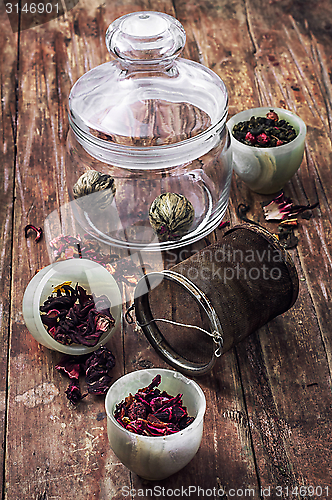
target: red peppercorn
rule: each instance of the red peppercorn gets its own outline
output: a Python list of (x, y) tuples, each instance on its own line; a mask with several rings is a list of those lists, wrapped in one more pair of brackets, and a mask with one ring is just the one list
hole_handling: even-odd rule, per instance
[(271, 111), (267, 113), (266, 117), (271, 120), (278, 121), (279, 119), (278, 115), (273, 110), (269, 110)]
[(257, 142), (261, 145), (265, 145), (269, 143), (270, 139), (265, 133), (261, 133), (257, 138)]
[(246, 137), (245, 135), (245, 140), (251, 143), (251, 144), (255, 144), (256, 142), (256, 138), (251, 132), (247, 132)]

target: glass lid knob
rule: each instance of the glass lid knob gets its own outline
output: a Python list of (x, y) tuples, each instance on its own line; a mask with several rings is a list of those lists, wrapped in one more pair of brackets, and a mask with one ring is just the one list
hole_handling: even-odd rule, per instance
[(185, 45), (186, 37), (184, 29), (179, 21), (172, 17), (164, 13), (149, 11), (144, 12), (135, 12), (121, 17), (113, 22), (109, 27), (106, 34), (106, 45), (111, 54), (129, 63), (147, 64), (156, 63), (173, 59), (179, 55)]

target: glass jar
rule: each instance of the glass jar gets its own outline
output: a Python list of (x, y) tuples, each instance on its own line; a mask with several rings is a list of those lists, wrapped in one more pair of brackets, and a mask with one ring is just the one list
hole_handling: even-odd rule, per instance
[(112, 23), (106, 32), (106, 44), (114, 59), (91, 70), (80, 78), (72, 88), (69, 99), (69, 116), (70, 128), (67, 144), (67, 183), (76, 219), (87, 233), (108, 244), (128, 248), (171, 249), (195, 242), (215, 229), (224, 215), (228, 204), (232, 166), (229, 134), (225, 124), (228, 110), (228, 97), (225, 85), (215, 73), (200, 64), (178, 57), (185, 44), (185, 31), (179, 22), (167, 14), (156, 12), (137, 12), (121, 17)]

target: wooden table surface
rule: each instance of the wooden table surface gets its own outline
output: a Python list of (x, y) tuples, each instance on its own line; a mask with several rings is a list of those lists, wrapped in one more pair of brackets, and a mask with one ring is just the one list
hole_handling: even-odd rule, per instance
[[(332, 175), (332, 1), (254, 0), (112, 0), (82, 0), (62, 16), (29, 29), (12, 30), (3, 1), (0, 6), (1, 128), (2, 151), (0, 193), (1, 248), (0, 315), (1, 333), (0, 382), (2, 498), (10, 500), (78, 500), (136, 498), (175, 497), (178, 487), (183, 498), (189, 495), (189, 486), (202, 488), (208, 498), (324, 498), (332, 498), (331, 449), (332, 444), (331, 415), (332, 315), (331, 311), (332, 259), (331, 237)], [(25, 238), (24, 229), (28, 223), (43, 227), (45, 219), (67, 201), (64, 164), (66, 135), (68, 130), (67, 99), (72, 85), (84, 72), (110, 59), (103, 38), (109, 24), (121, 15), (137, 10), (158, 10), (175, 16), (183, 25), (188, 36), (183, 55), (212, 69), (222, 78), (228, 88), (230, 116), (244, 109), (263, 105), (290, 109), (302, 117), (308, 128), (304, 160), (298, 172), (285, 187), (285, 193), (297, 204), (319, 203), (309, 219), (301, 219), (295, 232), (299, 243), (289, 251), (295, 263), (300, 281), (299, 296), (294, 306), (221, 357), (211, 374), (198, 380), (207, 400), (204, 435), (199, 452), (185, 468), (168, 479), (152, 484), (161, 486), (152, 497), (146, 489), (152, 485), (131, 473), (121, 464), (108, 445), (103, 397), (89, 396), (76, 406), (71, 405), (64, 394), (68, 381), (54, 368), (61, 355), (38, 344), (28, 332), (22, 316), (22, 301), (24, 290), (35, 273), (51, 262), (45, 238), (36, 244), (32, 236)], [(148, 367), (166, 367), (142, 334), (125, 320), (108, 345), (116, 357), (113, 380), (128, 372)], [(236, 210), (240, 202), (249, 205), (248, 217), (275, 233), (279, 228), (264, 219), (261, 203), (272, 197), (254, 194), (233, 174), (229, 205), (225, 218), (232, 226), (240, 222)], [(221, 238), (225, 230), (218, 230), (193, 246), (197, 250)], [(131, 302), (134, 286), (121, 284), (125, 310)], [(192, 489), (190, 498), (202, 498), (199, 494)]]

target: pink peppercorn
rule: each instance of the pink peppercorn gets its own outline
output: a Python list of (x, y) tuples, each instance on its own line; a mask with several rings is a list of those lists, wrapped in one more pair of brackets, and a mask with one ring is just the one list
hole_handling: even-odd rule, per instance
[(269, 138), (265, 133), (261, 133), (257, 138), (257, 142), (261, 145), (265, 145), (269, 143), (270, 139)]
[(247, 132), (246, 137), (245, 135), (245, 140), (251, 143), (251, 144), (255, 144), (256, 142), (256, 138), (251, 132)]

